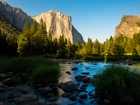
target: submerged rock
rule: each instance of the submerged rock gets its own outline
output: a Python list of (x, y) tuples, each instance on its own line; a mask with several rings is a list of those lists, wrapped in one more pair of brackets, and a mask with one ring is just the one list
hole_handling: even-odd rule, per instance
[(78, 70), (78, 67), (74, 67), (70, 70)]

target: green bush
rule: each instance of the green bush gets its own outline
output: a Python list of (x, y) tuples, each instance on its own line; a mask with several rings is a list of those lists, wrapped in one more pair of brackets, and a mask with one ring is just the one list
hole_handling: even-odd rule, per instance
[(32, 74), (32, 76), (31, 77), (34, 84), (39, 83), (43, 83), (44, 84), (57, 82), (58, 79), (60, 75), (60, 70), (59, 65), (55, 65), (51, 64), (52, 65), (42, 65), (36, 68)]
[[(39, 84), (39, 82), (41, 83), (45, 81), (46, 84), (46, 81), (51, 82), (53, 82), (57, 80), (60, 74), (60, 70), (59, 63), (55, 61), (49, 60), (44, 58), (38, 57), (16, 57), (18, 58), (13, 58), (0, 60), (0, 73), (3, 72), (1, 73), (13, 72), (14, 74), (21, 73), (25, 73), (30, 77), (31, 75), (31, 80), (35, 83), (36, 80)], [(14, 76), (13, 81), (15, 81), (15, 83), (18, 83), (20, 81), (19, 78), (16, 77), (15, 78)], [(17, 82), (16, 79), (16, 78), (17, 78)]]
[(111, 105), (140, 105), (140, 74), (138, 73), (134, 70), (130, 70), (130, 69), (123, 66), (115, 66), (113, 65), (106, 68), (106, 69), (101, 72), (101, 74), (98, 79), (94, 79), (96, 80), (96, 88), (95, 90), (97, 95), (99, 96), (100, 100), (107, 99), (109, 99), (111, 101)]

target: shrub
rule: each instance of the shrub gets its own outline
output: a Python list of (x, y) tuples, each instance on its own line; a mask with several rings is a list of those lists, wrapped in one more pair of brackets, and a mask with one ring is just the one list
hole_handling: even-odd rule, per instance
[(60, 70), (59, 65), (55, 65), (51, 64), (52, 65), (42, 65), (36, 68), (32, 74), (32, 76), (31, 77), (34, 84), (39, 83), (43, 83), (44, 84), (57, 82), (58, 79), (60, 75)]
[(106, 69), (101, 72), (101, 74), (98, 79), (95, 79), (97, 84), (96, 83), (96, 88), (95, 90), (97, 95), (99, 96), (100, 100), (107, 99), (109, 99), (111, 101), (111, 105), (135, 105), (140, 104), (140, 74), (139, 74), (134, 70), (130, 70), (130, 69), (123, 66), (115, 66), (113, 65), (106, 68)]
[[(22, 72), (20, 73), (25, 73), (30, 77), (31, 75), (31, 79), (34, 83), (36, 82), (40, 83), (44, 82), (42, 83), (51, 82), (55, 82), (58, 78), (60, 74), (60, 70), (59, 63), (55, 61), (49, 60), (44, 58), (38, 57), (16, 57), (18, 58), (13, 58), (0, 60), (0, 73), (2, 72), (4, 73), (9, 72), (13, 72), (15, 74)], [(13, 77), (13, 79), (11, 79), (15, 82), (13, 83), (19, 83), (20, 79), (17, 77)], [(17, 78), (17, 82), (16, 80)]]

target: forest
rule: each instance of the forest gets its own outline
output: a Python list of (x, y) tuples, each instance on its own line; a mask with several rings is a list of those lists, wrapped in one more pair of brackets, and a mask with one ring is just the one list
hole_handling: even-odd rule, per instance
[(27, 20), (25, 24), (22, 32), (19, 31), (14, 28), (8, 24), (4, 22), (0, 22), (0, 55), (3, 56), (13, 57), (14, 56), (43, 56), (48, 58), (67, 59), (73, 59), (94, 60), (105, 60), (105, 61), (109, 60), (113, 61), (130, 59), (131, 60), (137, 60), (139, 59), (140, 51), (140, 33), (134, 34), (132, 38), (121, 35), (117, 37), (113, 38), (111, 35), (105, 42), (101, 43), (97, 39), (94, 41), (90, 38), (82, 43), (78, 42), (74, 44), (68, 39), (64, 38), (64, 35), (61, 35), (58, 39), (56, 38), (52, 38), (52, 35), (50, 31), (48, 32), (46, 31), (46, 27), (45, 23), (41, 18), (39, 27), (36, 21), (33, 22), (31, 26), (29, 24)]

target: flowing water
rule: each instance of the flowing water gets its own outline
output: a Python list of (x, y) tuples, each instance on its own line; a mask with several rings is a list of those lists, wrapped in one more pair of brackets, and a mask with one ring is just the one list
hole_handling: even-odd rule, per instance
[[(76, 84), (79, 84), (79, 87), (83, 85), (85, 83), (81, 82), (77, 82), (75, 79), (75, 76), (80, 75), (84, 75), (84, 76), (86, 75), (80, 73), (84, 72), (88, 72), (91, 74), (87, 75), (85, 76), (87, 76), (91, 78), (97, 73), (101, 72), (105, 67), (111, 64), (112, 63), (96, 62), (80, 62), (76, 63), (72, 62), (62, 62), (64, 63), (60, 63), (61, 69), (61, 75), (59, 79), (59, 83), (63, 82), (64, 83), (68, 81), (72, 81)], [(57, 103), (59, 105), (97, 105), (97, 99), (91, 98), (89, 96), (85, 99), (82, 99), (83, 103), (84, 104), (79, 103), (79, 98), (78, 96), (76, 101), (72, 101), (67, 98), (63, 98), (60, 96), (64, 93), (63, 90), (62, 90), (58, 88), (56, 93), (56, 97), (59, 99), (54, 103)], [(21, 96), (26, 95), (37, 95), (39, 97), (39, 101), (42, 102), (49, 103), (45, 96), (43, 96), (35, 90), (33, 90), (33, 91), (27, 94), (21, 94)], [(95, 87), (92, 83), (88, 83), (88, 86), (86, 87), (86, 91), (80, 93), (80, 94), (84, 93), (88, 94), (89, 93), (93, 93), (94, 95), (95, 91)], [(15, 91), (19, 88), (31, 87), (29, 86), (31, 85), (24, 84), (23, 85), (19, 85), (15, 86), (13, 90), (11, 91)], [(2, 93), (0, 93), (0, 97), (7, 97), (9, 92), (10, 92), (10, 90)], [(74, 67), (78, 67), (78, 70), (72, 70), (74, 71), (70, 70)], [(14, 105), (14, 103), (10, 103), (6, 102), (7, 104), (8, 105)], [(69, 71), (71, 73), (70, 75), (65, 72), (68, 72)]]
[[(86, 76), (87, 76), (91, 78), (97, 73), (101, 72), (106, 66), (110, 65), (110, 63), (98, 62), (81, 62), (77, 63), (71, 62), (70, 63), (66, 62), (65, 63), (61, 63), (62, 76), (59, 79), (59, 83), (62, 82), (73, 81), (76, 85), (77, 83), (81, 85), (78, 86), (82, 86), (83, 84), (83, 82), (78, 82), (75, 80), (75, 76), (80, 75), (81, 75), (85, 76), (86, 75), (82, 74), (82, 72), (88, 72), (91, 74), (87, 75)], [(58, 104), (63, 105), (80, 105), (82, 104), (78, 102), (78, 100), (75, 102), (71, 101), (67, 98), (59, 98), (59, 100), (57, 102)], [(95, 91), (95, 87), (92, 83), (88, 83), (88, 86), (86, 88), (86, 92), (81, 92), (80, 94), (84, 93), (88, 94), (89, 93), (93, 93), (94, 95)], [(86, 105), (93, 105), (93, 101), (94, 103), (94, 105), (97, 105), (96, 101), (97, 103), (96, 99), (92, 99), (94, 98), (90, 99), (88, 96), (88, 98), (83, 100), (83, 101), (85, 104)], [(63, 92), (62, 90), (58, 90), (59, 97), (60, 96), (64, 93)], [(73, 71), (70, 69), (74, 67), (78, 67), (78, 70), (73, 70)], [(67, 71), (71, 72), (71, 75), (69, 75), (66, 73)]]

